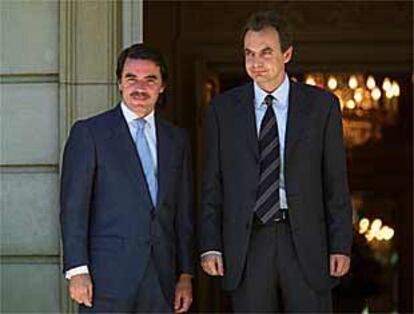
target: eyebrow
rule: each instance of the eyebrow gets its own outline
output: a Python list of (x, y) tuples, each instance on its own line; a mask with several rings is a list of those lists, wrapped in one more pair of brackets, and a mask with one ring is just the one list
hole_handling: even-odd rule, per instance
[[(145, 79), (152, 79), (156, 80), (159, 78), (155, 75), (151, 74), (146, 76), (145, 75)], [(125, 77), (128, 78), (135, 78), (138, 76), (134, 75), (136, 74), (130, 73), (129, 72), (125, 74)]]
[(273, 51), (273, 48), (268, 46), (266, 47), (261, 50), (262, 52), (267, 51)]

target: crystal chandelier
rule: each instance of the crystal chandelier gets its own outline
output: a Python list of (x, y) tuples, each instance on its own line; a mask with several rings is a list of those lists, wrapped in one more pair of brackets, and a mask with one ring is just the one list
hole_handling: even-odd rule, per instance
[(305, 75), (305, 82), (331, 91), (339, 98), (343, 119), (344, 139), (346, 148), (351, 148), (365, 144), (371, 141), (375, 141), (382, 138), (382, 131), (383, 127), (395, 124), (398, 116), (398, 100), (400, 93), (400, 85), (386, 76), (383, 80), (381, 86), (377, 86), (377, 80), (370, 74), (366, 79), (364, 75), (359, 73), (350, 75), (342, 73), (329, 74), (321, 73), (309, 73)]

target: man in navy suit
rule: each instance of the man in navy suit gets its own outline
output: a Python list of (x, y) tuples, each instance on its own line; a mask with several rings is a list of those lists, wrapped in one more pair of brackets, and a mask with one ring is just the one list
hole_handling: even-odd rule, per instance
[(252, 81), (229, 91), (213, 99), (209, 107), (207, 119), (207, 153), (202, 195), (203, 212), (200, 219), (200, 242), (202, 267), (210, 275), (223, 277), (224, 289), (231, 291), (234, 312), (331, 312), (331, 300), (330, 289), (336, 278), (344, 275), (349, 270), (352, 235), (351, 207), (347, 183), (346, 161), (343, 142), (340, 106), (337, 97), (320, 89), (291, 81), (285, 71), (285, 64), (291, 60), (293, 51), (291, 39), (286, 23), (271, 11), (254, 13), (248, 21), (243, 32), (245, 63), (246, 70)]
[(61, 225), (63, 245), (64, 271), (68, 279), (71, 298), (80, 305), (80, 311), (96, 313), (107, 312), (186, 312), (192, 301), (193, 200), (189, 142), (186, 132), (161, 119), (155, 111), (157, 105), (163, 98), (167, 80), (167, 67), (163, 57), (158, 51), (140, 44), (135, 44), (120, 53), (116, 73), (122, 101), (113, 109), (88, 119), (76, 122), (72, 128), (64, 153), (61, 181)]

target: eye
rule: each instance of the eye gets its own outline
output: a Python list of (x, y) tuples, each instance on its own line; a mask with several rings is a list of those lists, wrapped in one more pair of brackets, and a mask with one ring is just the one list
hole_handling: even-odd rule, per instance
[(148, 78), (146, 81), (147, 83), (152, 85), (156, 83), (156, 79), (154, 78)]
[(269, 56), (273, 54), (271, 53), (274, 52), (270, 49), (267, 49), (263, 51), (263, 55), (265, 56)]

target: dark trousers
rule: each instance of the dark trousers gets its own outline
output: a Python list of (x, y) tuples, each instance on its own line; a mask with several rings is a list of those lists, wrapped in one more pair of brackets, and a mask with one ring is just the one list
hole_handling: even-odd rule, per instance
[(173, 313), (173, 304), (169, 304), (162, 290), (152, 257), (149, 262), (143, 278), (140, 284), (137, 292), (134, 298), (122, 299), (117, 299), (109, 298), (97, 295), (93, 299), (93, 307), (89, 308), (83, 305), (79, 306), (79, 312), (82, 313)]
[(282, 222), (273, 222), (266, 225), (254, 224), (244, 272), (240, 285), (232, 294), (233, 311), (237, 313), (249, 312), (260, 313), (266, 312), (270, 313), (291, 312), (301, 313), (306, 312), (323, 313), (332, 312), (331, 297), (331, 291), (317, 292), (309, 287), (303, 276), (295, 249), (289, 224), (287, 220)]

